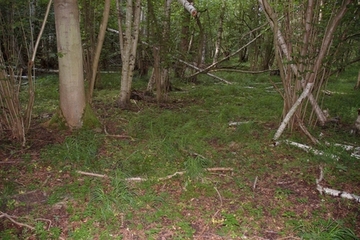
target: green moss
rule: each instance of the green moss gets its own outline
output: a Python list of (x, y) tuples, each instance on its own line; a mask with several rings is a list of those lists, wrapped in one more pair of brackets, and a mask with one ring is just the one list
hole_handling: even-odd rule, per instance
[(56, 111), (55, 113), (49, 121), (45, 122), (45, 127), (62, 130), (64, 130), (68, 129), (68, 126), (60, 108), (60, 106)]
[[(83, 119), (83, 124), (82, 128), (85, 129), (93, 129), (102, 127), (100, 122), (93, 111), (90, 105), (86, 103), (86, 106), (84, 110)], [(65, 130), (69, 129), (69, 127), (64, 117), (60, 108), (58, 108), (53, 116), (49, 121), (44, 124), (47, 127), (61, 130)]]
[(84, 111), (83, 118), (83, 128), (86, 129), (90, 129), (101, 128), (101, 124), (99, 120), (92, 109), (90, 105), (90, 104), (87, 103)]

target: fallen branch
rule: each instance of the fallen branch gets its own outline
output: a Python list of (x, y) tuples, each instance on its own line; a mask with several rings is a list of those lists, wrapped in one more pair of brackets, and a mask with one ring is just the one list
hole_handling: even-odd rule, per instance
[(166, 180), (176, 176), (179, 175), (180, 176), (185, 174), (186, 172), (187, 171), (183, 171), (179, 172), (176, 172), (173, 174), (166, 176), (167, 177), (158, 178), (158, 181)]
[(237, 126), (250, 123), (250, 121), (240, 122), (231, 122), (233, 121), (229, 122), (228, 126)]
[(320, 165), (319, 170), (320, 168), (320, 175), (318, 179), (316, 179), (317, 189), (320, 193), (321, 194), (327, 194), (333, 196), (340, 197), (352, 200), (354, 200), (358, 203), (360, 203), (360, 196), (356, 195), (346, 192), (324, 187), (321, 186), (320, 183), (323, 179), (323, 169)]
[[(92, 173), (90, 172), (86, 172), (78, 170), (76, 172), (82, 175), (97, 177), (102, 178), (112, 178), (107, 175), (103, 174)], [(217, 168), (205, 168), (205, 171), (211, 172), (222, 171), (233, 171), (233, 168), (219, 167), (215, 167)], [(185, 174), (186, 172), (187, 171), (182, 171), (180, 172), (176, 172), (173, 174), (163, 177), (156, 179), (159, 181), (170, 179), (174, 177), (179, 175), (180, 176)], [(141, 181), (145, 181), (149, 180), (147, 178), (135, 177), (131, 177), (129, 178), (125, 178), (125, 181), (135, 181), (139, 182)]]
[[(227, 60), (231, 57), (237, 54), (241, 51), (246, 48), (252, 43), (256, 41), (263, 33), (262, 31), (261, 33), (256, 36), (250, 41), (246, 44), (234, 52), (220, 60), (214, 63), (203, 69), (198, 69), (198, 72), (195, 73), (190, 76), (186, 77), (188, 78), (192, 78), (198, 75), (199, 74), (206, 72), (218, 65), (220, 63)], [(255, 29), (254, 29), (248, 33), (247, 33), (242, 37), (244, 37), (249, 34), (253, 33), (253, 32), (258, 30), (267, 25), (265, 24), (264, 24), (259, 27)], [(267, 31), (268, 29), (264, 30)]]
[[(360, 159), (360, 147), (358, 147), (350, 145), (340, 144), (337, 143), (333, 144), (334, 146), (343, 148), (344, 150), (349, 151), (353, 151), (350, 156), (355, 158)], [(327, 145), (331, 145), (331, 144), (326, 142), (325, 144)]]
[(105, 126), (104, 127), (104, 132), (106, 136), (111, 137), (126, 139), (131, 139), (131, 141), (134, 141), (134, 139), (130, 136), (119, 134), (121, 135), (113, 135), (108, 133)]
[(251, 74), (261, 74), (266, 72), (270, 72), (271, 70), (268, 69), (268, 70), (251, 71), (247, 70), (236, 69), (226, 68), (219, 68), (217, 69), (212, 69), (208, 71), (213, 72), (217, 72), (221, 71), (234, 72), (244, 73)]
[(102, 178), (108, 178), (110, 177), (104, 174), (100, 174), (88, 172), (81, 171), (77, 171), (77, 173), (88, 176), (92, 176)]
[[(207, 72), (204, 73), (214, 78), (224, 82), (227, 84), (232, 84), (232, 83), (215, 75)], [(191, 64), (180, 59), (178, 59), (178, 61), (190, 67), (195, 69), (196, 70), (201, 71), (203, 70)]]
[(25, 227), (30, 229), (31, 230), (35, 230), (35, 227), (30, 226), (30, 225), (18, 222), (13, 219), (18, 217), (14, 216), (12, 216), (0, 211), (0, 218), (3, 218), (4, 217), (8, 219), (15, 224), (21, 227)]
[(322, 151), (314, 149), (311, 147), (304, 144), (299, 143), (287, 140), (284, 141), (284, 142), (289, 145), (298, 147), (299, 148), (307, 152), (310, 152), (314, 154), (315, 155), (330, 157), (330, 158), (335, 160), (339, 160), (339, 157), (335, 155), (331, 154), (325, 153)]

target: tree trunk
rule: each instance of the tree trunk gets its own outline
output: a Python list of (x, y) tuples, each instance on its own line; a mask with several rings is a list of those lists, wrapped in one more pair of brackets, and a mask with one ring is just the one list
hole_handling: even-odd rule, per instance
[(359, 71), (357, 81), (355, 88), (355, 89), (359, 89), (360, 85), (360, 69)]
[[(298, 97), (296, 91), (291, 90), (285, 94), (284, 101), (288, 100), (289, 102), (283, 105), (287, 107), (284, 112), (286, 116), (275, 135), (274, 140), (280, 137), (281, 134), (287, 124), (295, 113), (297, 108), (300, 106), (303, 98), (307, 96), (312, 106), (312, 109), (316, 114), (321, 125), (325, 124), (326, 118), (320, 107), (317, 103), (317, 99), (312, 95), (312, 90), (315, 85), (318, 88), (322, 85), (317, 83), (323, 80), (318, 73), (322, 72), (323, 64), (324, 59), (330, 48), (335, 30), (346, 11), (347, 6), (352, 0), (345, 0), (339, 8), (333, 10), (332, 15), (327, 24), (321, 44), (316, 46), (314, 37), (317, 25), (313, 22), (318, 19), (314, 18), (315, 14), (313, 10), (314, 3), (313, 0), (309, 0), (305, 13), (303, 24), (300, 29), (302, 28), (304, 33), (302, 47), (294, 46), (290, 39), (297, 33), (290, 29), (290, 21), (302, 23), (293, 17), (293, 19), (287, 18), (287, 22), (281, 25), (288, 29), (287, 39), (284, 38), (277, 24), (278, 20), (275, 13), (269, 4), (267, 0), (258, 0), (274, 32), (274, 41), (277, 51), (277, 60), (280, 67), (284, 68), (283, 66), (288, 65), (287, 69), (281, 69), (284, 88), (288, 87), (292, 87), (296, 90), (299, 79), (304, 92)], [(308, 51), (311, 40), (315, 42), (311, 46), (316, 48), (317, 54), (312, 59), (304, 57), (312, 53)], [(300, 59), (292, 58), (292, 55), (301, 55)], [(279, 55), (283, 55), (285, 59), (280, 59)], [(284, 14), (287, 16), (291, 15), (288, 11), (289, 14)], [(298, 51), (293, 54), (292, 51)], [(291, 69), (292, 73), (289, 72)], [(315, 89), (317, 91), (320, 89)]]
[(98, 40), (94, 57), (93, 58), (92, 66), (91, 71), (91, 77), (89, 85), (89, 89), (88, 102), (91, 103), (96, 78), (97, 74), (98, 65), (101, 51), (104, 40), (106, 30), (109, 16), (110, 8), (110, 0), (105, 0), (103, 16), (103, 18), (102, 22), (100, 26), (100, 32), (99, 30)]
[[(179, 53), (178, 58), (184, 61), (187, 61), (187, 57), (190, 43), (190, 33), (189, 29), (190, 23), (190, 17), (186, 9), (184, 8), (181, 18), (182, 19), (181, 24), (181, 31), (180, 40)], [(179, 78), (183, 78), (185, 74), (186, 66), (181, 64), (177, 63), (175, 69), (175, 76)], [(189, 0), (189, 1), (192, 5), (193, 0)]]
[(136, 53), (139, 33), (140, 17), (141, 8), (140, 4), (140, 0), (135, 0), (135, 7), (132, 0), (127, 0), (125, 22), (126, 29), (124, 34), (121, 24), (122, 17), (120, 13), (120, 5), (118, 2), (119, 20), (119, 31), (120, 45), (122, 61), (122, 67), (121, 84), (120, 95), (118, 101), (119, 106), (122, 108), (127, 108), (130, 103), (131, 88), (136, 57)]
[(83, 67), (82, 48), (80, 32), (79, 17), (79, 12), (77, 0), (55, 0), (54, 2), (56, 29), (59, 66), (59, 81), (60, 85), (59, 89), (60, 95), (60, 109), (67, 123), (70, 128), (78, 128), (82, 127), (82, 118), (85, 107), (85, 95), (84, 84)]
[(216, 41), (215, 46), (215, 50), (213, 58), (213, 64), (217, 62), (221, 47), (222, 43), (222, 39), (223, 29), (224, 18), (226, 6), (226, 0), (222, 0), (222, 4), (220, 12), (219, 20), (219, 24)]

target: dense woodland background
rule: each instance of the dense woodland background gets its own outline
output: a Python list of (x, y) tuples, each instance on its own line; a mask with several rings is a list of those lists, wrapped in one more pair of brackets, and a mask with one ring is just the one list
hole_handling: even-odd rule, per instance
[(0, 8), (0, 239), (342, 239), (357, 239), (360, 235), (359, 186), (360, 78), (360, 2), (352, 0), (262, 0), (162, 1), (140, 0), (1, 0)]
[[(209, 72), (224, 71), (236, 71), (256, 74), (265, 71), (281, 75), (284, 88), (284, 120), (274, 138), (278, 138), (285, 127), (300, 128), (312, 141), (316, 142), (306, 128), (317, 123), (323, 126), (328, 119), (321, 108), (320, 91), (331, 75), (340, 73), (359, 61), (359, 4), (355, 1), (249, 1), (147, 1), (85, 1), (54, 1), (55, 10), (48, 1), (1, 1), (1, 61), (3, 68), (1, 75), (1, 106), (3, 110), (1, 116), (1, 133), (19, 141), (24, 141), (31, 121), (31, 113), (33, 105), (36, 76), (43, 73), (59, 71), (59, 60), (65, 66), (60, 68), (60, 114), (71, 128), (78, 128), (82, 126), (82, 118), (86, 109), (83, 81), (87, 82), (87, 102), (91, 103), (93, 89), (100, 89), (102, 82), (98, 71), (121, 71), (121, 80), (118, 104), (121, 108), (127, 108), (130, 103), (132, 78), (134, 73), (149, 77), (148, 94), (155, 94), (158, 102), (166, 100), (166, 93), (172, 89), (171, 78), (180, 78), (188, 82), (196, 82), (197, 74), (207, 74), (229, 84), (229, 82)], [(18, 99), (21, 77), (28, 76), (29, 92), (28, 104), (21, 106)], [(68, 43), (67, 53), (61, 52)], [(182, 5), (193, 8), (187, 11)], [(302, 103), (307, 96), (307, 104)], [(57, 8), (59, 17), (56, 21)]]

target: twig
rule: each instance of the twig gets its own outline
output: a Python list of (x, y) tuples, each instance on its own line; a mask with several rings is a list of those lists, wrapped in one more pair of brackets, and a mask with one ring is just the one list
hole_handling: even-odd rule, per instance
[(40, 187), (42, 188), (46, 185), (48, 181), (51, 177), (51, 175), (49, 175), (46, 179), (41, 185)]
[(220, 201), (220, 206), (219, 208), (212, 217), (212, 222), (216, 222), (215, 219), (216, 215), (219, 213), (222, 208), (223, 202), (222, 203), (222, 198), (220, 193), (216, 187), (213, 188), (216, 190), (216, 191), (219, 197)]
[(165, 180), (169, 179), (178, 175), (183, 175), (187, 172), (185, 171), (181, 171), (183, 172), (176, 172), (173, 174), (166, 176), (167, 177), (158, 178), (159, 181)]
[(48, 230), (50, 229), (52, 225), (52, 221), (49, 219), (41, 218), (37, 218), (34, 220), (39, 221), (37, 220), (49, 222), (48, 223), (47, 231)]
[(253, 191), (255, 191), (256, 185), (258, 180), (258, 176), (256, 176), (256, 177), (253, 184)]
[(217, 167), (213, 168), (205, 168), (205, 170), (209, 172), (222, 171), (233, 171), (233, 168), (220, 167)]
[(106, 136), (111, 137), (120, 138), (127, 139), (131, 139), (131, 141), (135, 141), (134, 140), (131, 136), (121, 135), (123, 134), (117, 135), (113, 135), (108, 133), (105, 126), (104, 127), (104, 132)]
[(269, 80), (271, 83), (273, 87), (276, 91), (276, 92), (280, 93), (278, 94), (283, 98), (281, 99), (285, 99), (284, 95), (282, 91), (280, 89), (276, 84), (277, 83), (273, 82), (269, 77)]
[(216, 190), (216, 191), (219, 197), (220, 201), (220, 209), (222, 207), (223, 203), (222, 198), (220, 193), (216, 187), (213, 188)]
[(77, 171), (77, 173), (84, 175), (97, 177), (104, 178), (109, 178), (107, 175), (94, 173), (87, 172), (81, 171)]
[(28, 228), (32, 230), (35, 230), (35, 227), (30, 226), (30, 225), (18, 222), (13, 219), (18, 217), (14, 216), (11, 216), (5, 213), (0, 211), (0, 218), (3, 218), (4, 217), (8, 219), (15, 224), (19, 226)]

